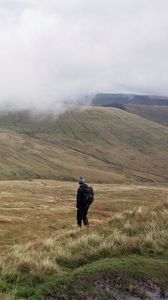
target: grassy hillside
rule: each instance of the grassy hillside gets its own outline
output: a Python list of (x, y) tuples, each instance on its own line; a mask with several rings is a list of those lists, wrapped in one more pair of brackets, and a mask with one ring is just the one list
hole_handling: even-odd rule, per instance
[(159, 125), (129, 113), (113, 108), (94, 108), (82, 111), (69, 111), (57, 118), (50, 114), (46, 115), (32, 115), (27, 112), (6, 114), (1, 114), (0, 119), (0, 154), (1, 158), (0, 163), (0, 179), (16, 179), (39, 178), (66, 180), (76, 180), (82, 174), (92, 181), (97, 182), (167, 182), (168, 176), (167, 167), (168, 169), (168, 128)]
[(152, 121), (157, 122), (165, 126), (168, 126), (168, 106), (159, 106), (137, 105), (130, 104), (126, 106), (127, 111), (134, 113), (142, 117)]
[(134, 297), (138, 299), (146, 299), (148, 294), (152, 300), (156, 295), (159, 300), (159, 293), (166, 296), (168, 283), (168, 233), (167, 229), (168, 209), (168, 189), (163, 186), (149, 186), (98, 184), (93, 184), (95, 191), (96, 198), (89, 212), (90, 228), (76, 229), (75, 212), (75, 197), (77, 185), (72, 182), (61, 182), (40, 180), (20, 181), (0, 182), (0, 299), (7, 300), (21, 299), (42, 300), (91, 299), (95, 300), (116, 299)]

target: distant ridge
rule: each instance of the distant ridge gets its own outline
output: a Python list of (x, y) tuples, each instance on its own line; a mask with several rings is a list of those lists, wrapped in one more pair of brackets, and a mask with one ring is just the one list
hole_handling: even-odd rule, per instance
[(96, 106), (103, 106), (101, 105), (109, 106), (117, 103), (119, 104), (126, 105), (130, 104), (143, 105), (151, 105), (164, 106), (168, 106), (168, 96), (147, 95), (130, 94), (114, 93), (100, 93), (95, 96), (94, 96), (92, 100), (92, 104)]

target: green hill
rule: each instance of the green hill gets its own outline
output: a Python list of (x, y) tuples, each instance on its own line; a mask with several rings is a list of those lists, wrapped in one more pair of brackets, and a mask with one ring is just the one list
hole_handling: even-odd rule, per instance
[(76, 180), (82, 173), (89, 181), (100, 182), (113, 182), (117, 183), (124, 182), (167, 182), (168, 176), (168, 155), (167, 151), (168, 147), (168, 128), (142, 118), (133, 114), (113, 108), (94, 108), (80, 111), (69, 111), (65, 113), (58, 118), (51, 114), (43, 115), (26, 112), (1, 114), (0, 119), (0, 179), (19, 179), (42, 178), (64, 180)]

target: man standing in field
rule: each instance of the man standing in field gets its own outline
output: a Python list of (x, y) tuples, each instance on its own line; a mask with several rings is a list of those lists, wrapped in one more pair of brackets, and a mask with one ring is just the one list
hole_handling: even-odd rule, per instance
[(87, 216), (88, 210), (90, 206), (94, 200), (94, 192), (92, 187), (90, 187), (87, 185), (83, 176), (81, 176), (79, 180), (79, 187), (77, 191), (77, 201), (76, 205), (77, 211), (77, 223), (80, 228), (82, 226), (82, 222), (83, 220), (83, 224), (89, 226), (89, 224)]

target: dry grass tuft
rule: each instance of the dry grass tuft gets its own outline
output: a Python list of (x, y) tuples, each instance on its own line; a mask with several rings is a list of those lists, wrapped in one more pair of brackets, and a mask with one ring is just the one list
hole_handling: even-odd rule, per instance
[[(8, 294), (0, 293), (0, 299), (3, 300), (14, 300), (15, 299), (14, 295), (10, 294)], [(21, 299), (20, 298), (20, 300), (21, 300)]]

